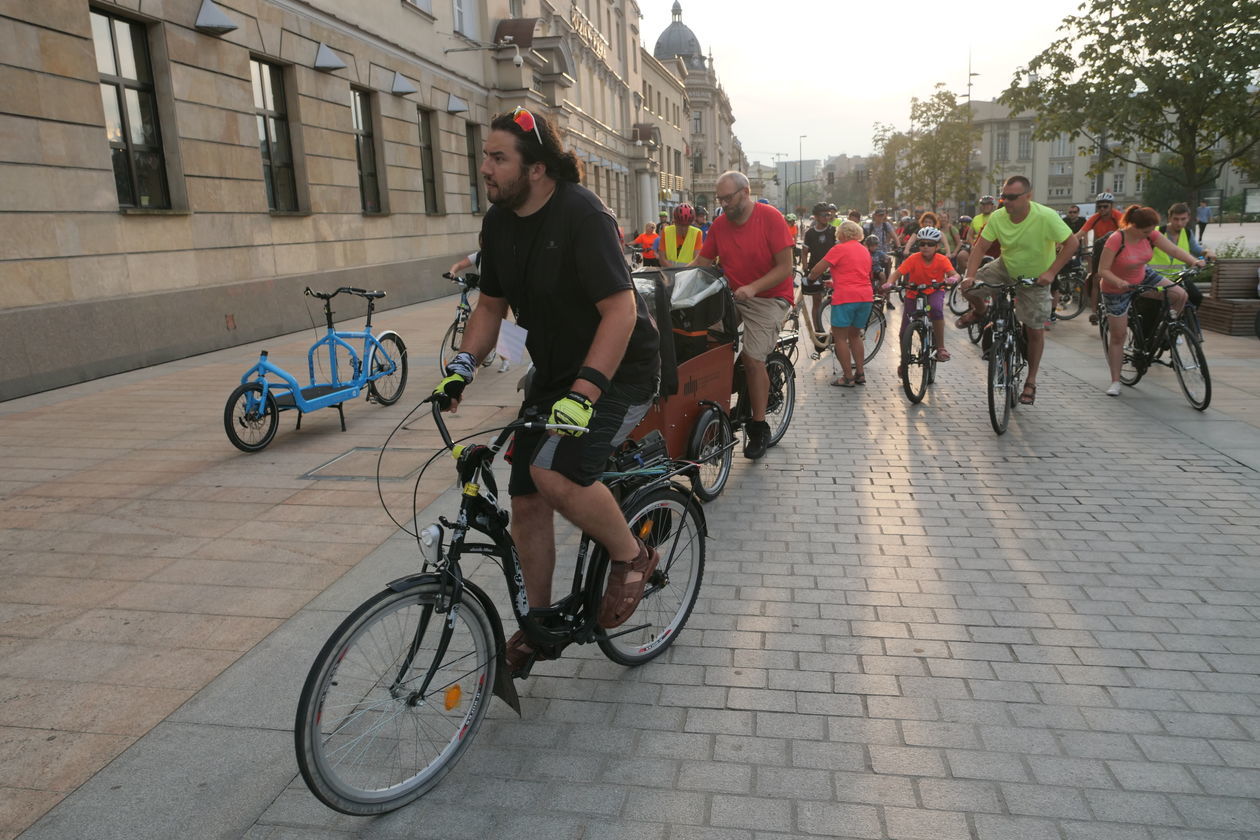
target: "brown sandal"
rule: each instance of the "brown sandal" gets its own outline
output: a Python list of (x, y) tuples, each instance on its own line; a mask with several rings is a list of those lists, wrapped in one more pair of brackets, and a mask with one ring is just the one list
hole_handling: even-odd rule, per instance
[(1026, 383), (1024, 386), (1018, 401), (1022, 405), (1035, 405), (1037, 386), (1033, 383)]
[(505, 649), (505, 662), (509, 675), (515, 678), (528, 676), (533, 664), (538, 661), (546, 661), (558, 659), (563, 646), (534, 648), (526, 639), (523, 631), (517, 630), (507, 641)]
[(607, 586), (600, 608), (598, 619), (599, 626), (608, 629), (618, 627), (630, 618), (642, 599), (648, 581), (654, 572), (660, 560), (659, 554), (654, 548), (650, 548), (636, 537), (640, 554), (631, 562), (611, 562)]

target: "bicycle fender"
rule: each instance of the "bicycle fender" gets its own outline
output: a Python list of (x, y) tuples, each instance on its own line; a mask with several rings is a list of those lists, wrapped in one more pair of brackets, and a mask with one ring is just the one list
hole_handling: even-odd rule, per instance
[[(495, 682), (491, 692), (501, 699), (520, 716), (521, 708), (519, 697), (511, 677), (508, 673), (505, 657), (506, 644), (503, 626), (498, 611), (490, 597), (480, 587), (466, 579), (462, 582), (464, 590), (478, 600), (483, 608), (491, 624), (491, 631), (495, 641), (497, 662)], [(397, 592), (401, 592), (419, 583), (439, 583), (438, 575), (431, 573), (422, 573), (399, 578), (386, 584), (386, 588)]]
[(394, 330), (386, 330), (376, 334), (378, 342), (386, 336), (392, 336), (398, 339), (399, 343), (405, 350), (406, 346), (398, 332)]

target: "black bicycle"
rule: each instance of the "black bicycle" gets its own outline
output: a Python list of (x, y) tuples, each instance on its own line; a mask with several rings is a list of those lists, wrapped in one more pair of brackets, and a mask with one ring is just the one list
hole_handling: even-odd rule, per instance
[(1088, 304), (1088, 295), (1085, 280), (1085, 268), (1079, 259), (1074, 263), (1066, 264), (1056, 276), (1051, 285), (1051, 290), (1054, 302), (1053, 314), (1056, 320), (1071, 320), (1078, 316)]
[(899, 284), (902, 290), (920, 292), (914, 300), (906, 299), (904, 305), (909, 307), (909, 323), (900, 336), (901, 358), (898, 370), (905, 393), (912, 403), (919, 403), (925, 395), (928, 385), (934, 383), (937, 361), (935, 340), (930, 318), (931, 308), (927, 294), (956, 285), (944, 283), (914, 284)]
[(979, 281), (975, 285), (989, 288), (995, 291), (987, 314), (988, 322), (984, 328), (990, 337), (988, 348), (987, 386), (989, 415), (993, 429), (999, 435), (1004, 434), (1008, 427), (1010, 414), (1017, 404), (1022, 381), (1027, 365), (1027, 341), (1024, 327), (1019, 321), (1014, 304), (1018, 287), (1036, 285), (1036, 278), (1017, 278), (1014, 284), (996, 284)]
[[(461, 278), (446, 272), (441, 276), (460, 286), (460, 300), (457, 304), (455, 317), (443, 336), (437, 360), (439, 372), (445, 375), (446, 367), (455, 356), (460, 352), (465, 329), (472, 310), (470, 299), (470, 293), (477, 290), (480, 282), (480, 275), (472, 272), (467, 273)], [(491, 349), (480, 363), (484, 367), (492, 364), (496, 356), (496, 349)]]
[[(1184, 310), (1176, 316), (1172, 315), (1166, 290), (1184, 284), (1198, 275), (1200, 269), (1190, 268), (1178, 273), (1169, 285), (1150, 289), (1162, 293), (1157, 301), (1136, 296), (1129, 307), (1120, 381), (1127, 386), (1135, 386), (1153, 365), (1172, 367), (1184, 396), (1193, 408), (1202, 412), (1209, 406), (1211, 397), (1210, 373), (1197, 326), (1195, 306), (1187, 301)], [(1105, 356), (1109, 351), (1109, 320), (1104, 316), (1099, 323)]]
[[(553, 658), (566, 644), (595, 642), (610, 660), (630, 667), (650, 661), (666, 650), (682, 630), (697, 599), (704, 568), (706, 528), (703, 512), (692, 491), (675, 480), (695, 469), (693, 463), (668, 461), (661, 436), (626, 445), (614, 458), (604, 480), (617, 497), (632, 532), (662, 556), (628, 625), (610, 632), (598, 627), (597, 618), (609, 568), (608, 554), (584, 534), (580, 540), (570, 593), (549, 608), (529, 608), (516, 547), (508, 530), (509, 514), (500, 505), (491, 463), (516, 429), (575, 430), (579, 428), (524, 420), (504, 427), (489, 445), (460, 445), (452, 440), (436, 403), (432, 403), (433, 420), (454, 460), (462, 493), (457, 517), (412, 530), (425, 561), (419, 573), (394, 580), (352, 612), (326, 642), (311, 667), (300, 696), (294, 727), (297, 762), (307, 785), (319, 800), (337, 812), (367, 816), (397, 809), (430, 791), (469, 748), (494, 694), (520, 713), (520, 703), (506, 666), (503, 624), (491, 598), (464, 575), (460, 562), (467, 556), (492, 558), (501, 567), (517, 624), (541, 658)], [(515, 677), (527, 677), (532, 660)]]

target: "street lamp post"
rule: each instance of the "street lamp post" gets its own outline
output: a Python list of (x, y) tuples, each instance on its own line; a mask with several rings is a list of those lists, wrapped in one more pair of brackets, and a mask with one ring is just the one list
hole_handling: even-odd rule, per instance
[[(803, 176), (803, 139), (806, 139), (807, 135), (800, 135), (798, 139), (798, 172), (797, 183), (801, 183)], [(790, 192), (785, 202), (787, 212), (792, 212), (790, 205)]]

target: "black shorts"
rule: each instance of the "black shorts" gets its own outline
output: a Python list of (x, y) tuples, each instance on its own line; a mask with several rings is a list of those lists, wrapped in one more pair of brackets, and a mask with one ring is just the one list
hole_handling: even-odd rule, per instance
[[(627, 437), (647, 413), (655, 392), (654, 386), (635, 386), (614, 383), (611, 389), (597, 401), (589, 432), (579, 437), (549, 433), (544, 431), (518, 431), (515, 438), (509, 486), (510, 496), (529, 495), (538, 492), (530, 474), (531, 466), (552, 470), (581, 486), (589, 486), (597, 481), (605, 470), (609, 456)], [(544, 405), (522, 407), (521, 416), (546, 416), (550, 413), (551, 403)]]

